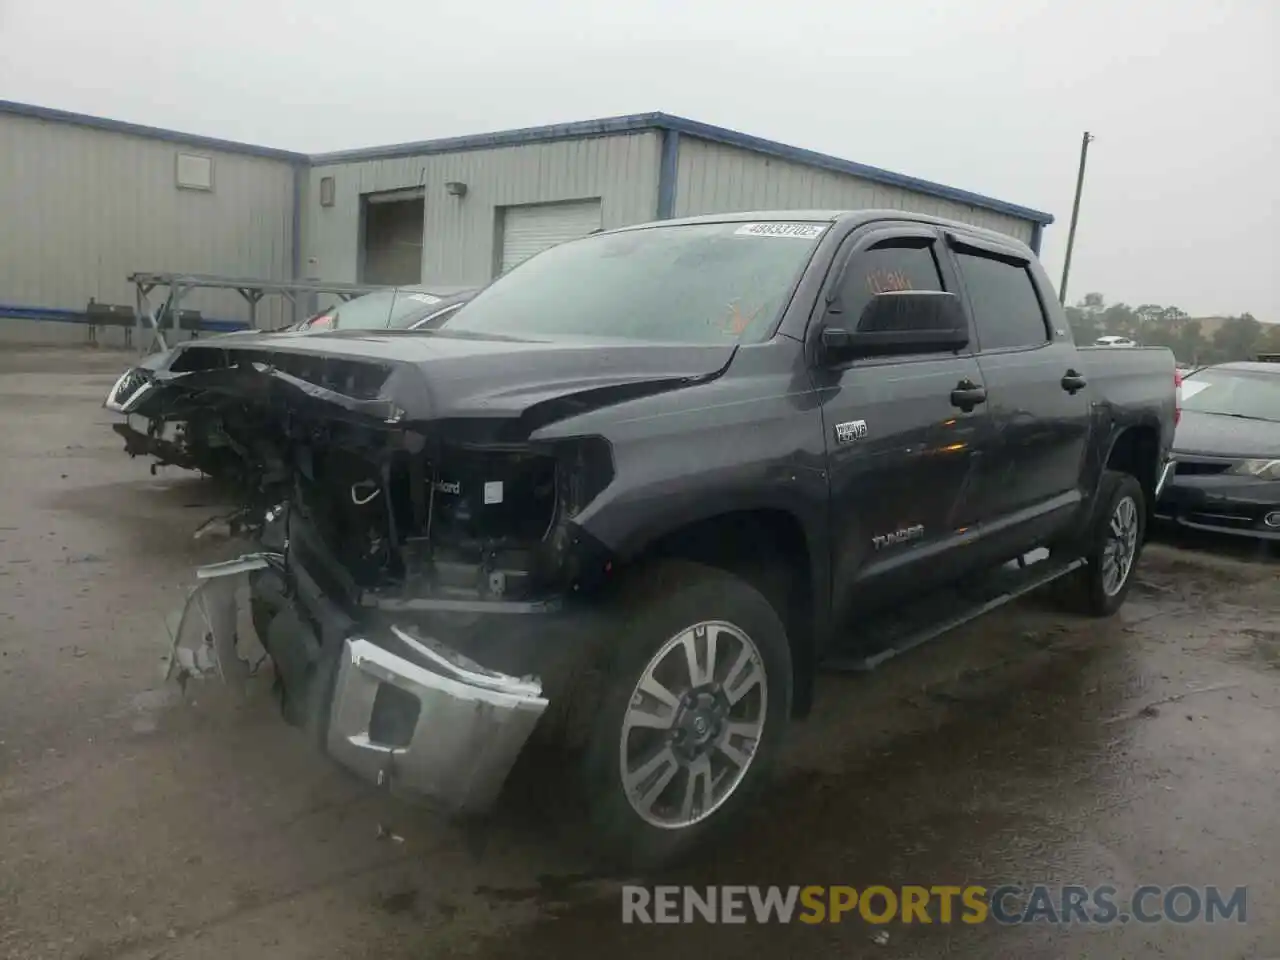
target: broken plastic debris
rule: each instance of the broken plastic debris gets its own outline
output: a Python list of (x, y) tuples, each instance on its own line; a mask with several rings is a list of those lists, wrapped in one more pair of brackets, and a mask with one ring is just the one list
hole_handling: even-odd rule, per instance
[(396, 843), (403, 843), (405, 838), (389, 830), (383, 824), (378, 824), (376, 838), (379, 840), (389, 840)]
[(231, 525), (229, 521), (221, 517), (214, 517), (200, 525), (194, 533), (192, 538), (197, 540), (209, 537), (229, 538), (232, 534)]
[(165, 624), (171, 646), (165, 673), (165, 680), (173, 678), (184, 688), (187, 680), (194, 678), (216, 677), (234, 686), (244, 681), (253, 674), (255, 667), (239, 655), (237, 624), (239, 607), (237, 589), (246, 573), (270, 566), (270, 554), (248, 554), (231, 561), (199, 567), (196, 572), (198, 586), (190, 591), (175, 624), (172, 615)]

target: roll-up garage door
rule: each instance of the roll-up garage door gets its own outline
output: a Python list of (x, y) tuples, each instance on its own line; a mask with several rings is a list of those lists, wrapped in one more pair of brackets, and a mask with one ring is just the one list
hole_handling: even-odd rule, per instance
[(503, 273), (529, 257), (553, 245), (587, 235), (602, 226), (601, 203), (599, 199), (504, 207), (502, 231), (502, 251), (500, 268)]

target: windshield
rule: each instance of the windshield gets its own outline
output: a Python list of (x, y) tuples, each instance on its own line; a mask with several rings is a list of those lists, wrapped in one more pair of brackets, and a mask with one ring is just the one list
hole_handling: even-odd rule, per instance
[(423, 291), (411, 289), (391, 288), (370, 293), (341, 304), (325, 313), (330, 319), (329, 327), (340, 329), (371, 329), (406, 328), (439, 308), (444, 303), (443, 298)]
[(1182, 409), (1205, 413), (1233, 415), (1265, 420), (1280, 421), (1280, 375), (1227, 370), (1203, 370), (1185, 379), (1183, 383)]
[(758, 338), (773, 326), (827, 224), (773, 222), (679, 225), (597, 235), (558, 245), (534, 256), (494, 282), (444, 324), (445, 330), (532, 338), (587, 337), (707, 344)]

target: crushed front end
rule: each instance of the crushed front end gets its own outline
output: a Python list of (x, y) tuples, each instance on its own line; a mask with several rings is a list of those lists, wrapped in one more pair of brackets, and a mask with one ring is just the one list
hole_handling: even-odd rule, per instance
[[(419, 420), (396, 390), (394, 365), (356, 362), (278, 356), (213, 363), (160, 382), (171, 403), (195, 402), (243, 456), (255, 483), (252, 500), (273, 505), (262, 516), (259, 551), (247, 559), (252, 624), (271, 660), (284, 715), (341, 764), (370, 782), (459, 814), (483, 812), (496, 798), (513, 763), (551, 703), (566, 689), (597, 636), (589, 606), (578, 601), (606, 581), (611, 559), (575, 522), (576, 515), (611, 481), (612, 465), (608, 443), (593, 437), (550, 443), (531, 442), (512, 421)], [(223, 611), (209, 621), (228, 625), (236, 619)], [(227, 576), (246, 574), (243, 564), (226, 568)]]

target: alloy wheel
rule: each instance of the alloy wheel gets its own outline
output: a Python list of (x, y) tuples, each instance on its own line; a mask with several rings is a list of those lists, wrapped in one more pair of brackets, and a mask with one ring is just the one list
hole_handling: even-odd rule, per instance
[(1101, 556), (1102, 588), (1107, 597), (1115, 597), (1129, 578), (1136, 553), (1139, 529), (1138, 508), (1132, 497), (1126, 496), (1118, 500), (1110, 520)]
[(742, 629), (725, 621), (707, 621), (691, 625), (669, 639), (646, 665), (634, 689), (622, 724), (619, 757), (622, 784), (633, 810), (648, 824), (665, 829), (687, 828), (711, 815), (724, 804), (743, 781), (753, 761), (763, 733), (767, 709), (768, 684), (762, 658), (754, 642)]

